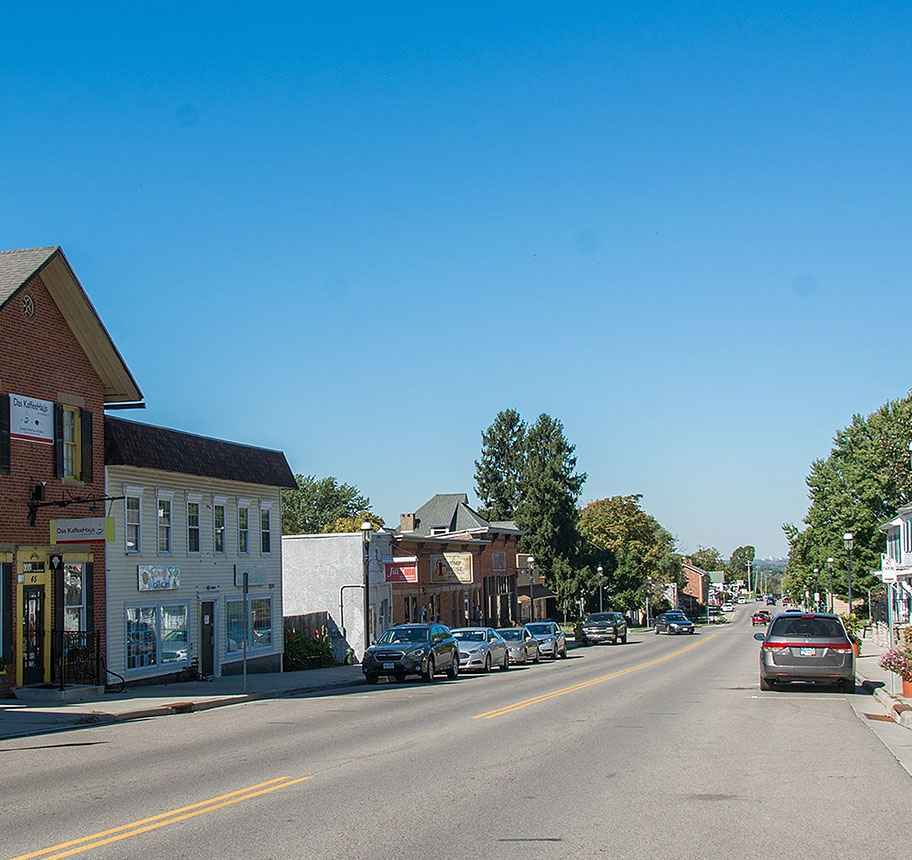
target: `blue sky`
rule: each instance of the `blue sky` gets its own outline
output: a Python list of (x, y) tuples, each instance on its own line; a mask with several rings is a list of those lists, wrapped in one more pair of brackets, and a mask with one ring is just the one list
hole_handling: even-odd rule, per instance
[(471, 492), (481, 433), (501, 408), (515, 407), (529, 421), (543, 411), (562, 420), (588, 479), (582, 501), (620, 493), (644, 493), (643, 505), (689, 549), (755, 544), (760, 554), (785, 554), (781, 522), (800, 520), (807, 508), (805, 476), (814, 457), (826, 457), (835, 431), (911, 388), (903, 323), (910, 271), (910, 9), (901, 3), (551, 3), (338, 5), (267, 3), (245, 5), (42, 6), (40, 17), (20, 7), (6, 11), (0, 65), (0, 248), (61, 244), (147, 397), (148, 409), (130, 418), (285, 451), (294, 471), (356, 483), (391, 523), (437, 492)]

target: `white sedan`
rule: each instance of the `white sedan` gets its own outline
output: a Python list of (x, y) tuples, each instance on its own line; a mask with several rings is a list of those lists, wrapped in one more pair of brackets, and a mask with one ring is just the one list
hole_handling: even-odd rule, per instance
[(452, 629), (452, 636), (457, 640), (459, 651), (459, 663), (461, 671), (472, 671), (489, 672), (493, 666), (499, 667), (501, 671), (508, 670), (510, 663), (508, 647), (503, 637), (493, 628), (478, 627), (468, 628)]
[(722, 612), (733, 612), (735, 608), (731, 602), (726, 601), (722, 605)]

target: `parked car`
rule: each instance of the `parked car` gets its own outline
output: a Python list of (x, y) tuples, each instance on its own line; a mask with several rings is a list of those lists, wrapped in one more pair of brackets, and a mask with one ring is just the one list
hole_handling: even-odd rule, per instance
[(529, 622), (525, 626), (538, 641), (541, 655), (556, 659), (567, 656), (567, 648), (565, 635), (559, 626), (554, 622)]
[(727, 601), (722, 604), (722, 612), (733, 612), (735, 608), (731, 602)]
[(693, 634), (695, 629), (693, 622), (680, 610), (670, 610), (656, 616), (654, 624), (654, 633), (657, 634), (663, 632), (669, 635), (686, 633)]
[(526, 664), (530, 662), (539, 663), (541, 658), (538, 641), (527, 628), (498, 628), (497, 632), (506, 640), (510, 662)]
[(771, 619), (771, 615), (769, 611), (765, 610), (759, 610), (752, 614), (751, 622), (753, 627), (756, 624), (768, 624)]
[(626, 621), (622, 613), (615, 611), (590, 613), (583, 620), (578, 629), (582, 634), (582, 643), (586, 645), (608, 642), (615, 644), (627, 642), (627, 626)]
[(501, 634), (492, 628), (478, 627), (454, 628), (451, 633), (458, 643), (460, 666), (461, 670), (475, 670), (488, 673), (494, 665), (502, 671), (509, 669), (510, 660), (507, 643)]
[(426, 681), (433, 681), (436, 673), (444, 671), (454, 680), (459, 674), (459, 647), (449, 628), (439, 623), (416, 623), (396, 625), (386, 630), (376, 644), (366, 649), (362, 661), (362, 671), (368, 683), (376, 683), (380, 676), (391, 676), (400, 681), (408, 675), (418, 674)]
[(805, 682), (835, 685), (845, 692), (855, 691), (855, 658), (851, 641), (839, 616), (826, 613), (805, 613), (787, 612), (775, 615), (765, 634), (754, 634), (754, 638), (762, 642), (759, 657), (761, 690), (773, 690), (776, 685), (794, 682)]

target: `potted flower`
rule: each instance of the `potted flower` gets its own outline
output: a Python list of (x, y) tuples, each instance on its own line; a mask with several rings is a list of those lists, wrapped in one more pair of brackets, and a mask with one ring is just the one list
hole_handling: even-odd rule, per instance
[(903, 698), (912, 698), (912, 653), (907, 646), (897, 646), (886, 651), (880, 656), (879, 664), (882, 668), (900, 675), (902, 682)]

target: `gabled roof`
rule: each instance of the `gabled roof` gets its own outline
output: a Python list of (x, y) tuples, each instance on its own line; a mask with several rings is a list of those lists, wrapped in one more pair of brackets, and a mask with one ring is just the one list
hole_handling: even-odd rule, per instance
[(0, 252), (0, 307), (4, 306), (38, 274), (101, 380), (105, 404), (137, 403), (143, 400), (143, 395), (69, 264), (60, 246), (47, 247)]
[(291, 489), (297, 486), (284, 454), (280, 451), (258, 448), (134, 422), (106, 415), (104, 419), (105, 439), (105, 466), (121, 465), (194, 475), (244, 483)]
[(485, 520), (467, 504), (467, 496), (464, 492), (454, 494), (436, 494), (415, 512), (415, 530), (404, 534), (419, 536), (430, 536), (435, 529), (446, 529), (447, 533), (458, 532), (488, 531), (489, 523)]

